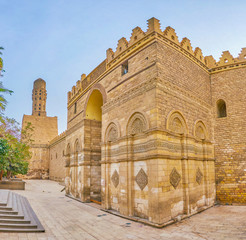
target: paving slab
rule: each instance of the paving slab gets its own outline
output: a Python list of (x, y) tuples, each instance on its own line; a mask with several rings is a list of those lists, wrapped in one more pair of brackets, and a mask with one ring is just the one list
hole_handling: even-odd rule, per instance
[(94, 204), (84, 204), (66, 197), (62, 191), (63, 187), (56, 182), (47, 180), (26, 180), (26, 191), (14, 191), (26, 197), (34, 210), (45, 229), (45, 233), (0, 233), (0, 239), (14, 239), (41, 240), (66, 239), (70, 240), (75, 239), (84, 240), (125, 240), (129, 239), (168, 240), (203, 240), (220, 240), (224, 239), (233, 240), (246, 240), (246, 206), (216, 206), (182, 221), (164, 228), (160, 229), (155, 228), (115, 216), (104, 212), (97, 208), (93, 207)]

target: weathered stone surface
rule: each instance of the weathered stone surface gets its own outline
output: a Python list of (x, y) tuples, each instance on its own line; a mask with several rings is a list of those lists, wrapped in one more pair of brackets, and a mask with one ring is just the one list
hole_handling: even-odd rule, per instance
[[(222, 202), (245, 203), (245, 179), (246, 175), (244, 159), (245, 152), (244, 139), (246, 135), (246, 127), (242, 121), (246, 111), (244, 101), (245, 96), (244, 91), (245, 66), (244, 49), (238, 58), (233, 58), (229, 52), (225, 52), (218, 63), (211, 56), (203, 58), (201, 49), (197, 48), (193, 51), (190, 39), (184, 38), (180, 43), (174, 29), (169, 27), (163, 32), (157, 19), (153, 18), (148, 21), (148, 29), (145, 33), (139, 28), (134, 29), (129, 43), (124, 37), (119, 42), (115, 53), (111, 48), (107, 52), (107, 58), (88, 75), (83, 74), (68, 94), (67, 117), (67, 129), (65, 133), (55, 138), (43, 148), (46, 152), (49, 148), (50, 177), (59, 178), (66, 172), (66, 193), (85, 201), (101, 201), (103, 208), (118, 211), (124, 215), (144, 218), (156, 224), (162, 224), (183, 215), (189, 215), (213, 205), (215, 201), (215, 181), (217, 182), (217, 199)], [(223, 100), (226, 106), (222, 115), (218, 114), (217, 100)]]

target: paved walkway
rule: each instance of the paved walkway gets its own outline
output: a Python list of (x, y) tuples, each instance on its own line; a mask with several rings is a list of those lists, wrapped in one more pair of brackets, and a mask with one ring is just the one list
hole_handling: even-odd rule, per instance
[(211, 208), (204, 212), (196, 215), (179, 223), (167, 227), (162, 229), (158, 229), (128, 220), (103, 212), (98, 209), (71, 199), (64, 196), (64, 192), (59, 192), (63, 187), (56, 182), (44, 180), (27, 180), (26, 191), (15, 191), (26, 197), (29, 201), (44, 227), (46, 231), (45, 233), (0, 233), (0, 239), (14, 240), (27, 239), (60, 239), (58, 240), (68, 239), (109, 240), (145, 239), (150, 240), (154, 239), (163, 240), (180, 240), (223, 239), (233, 240), (242, 239), (246, 239), (246, 206), (218, 206)]

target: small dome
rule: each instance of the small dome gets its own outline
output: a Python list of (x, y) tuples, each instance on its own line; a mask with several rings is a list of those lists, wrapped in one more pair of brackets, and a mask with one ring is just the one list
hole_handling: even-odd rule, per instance
[(39, 78), (38, 79), (34, 81), (34, 87), (35, 89), (40, 88), (46, 88), (46, 83), (43, 79)]

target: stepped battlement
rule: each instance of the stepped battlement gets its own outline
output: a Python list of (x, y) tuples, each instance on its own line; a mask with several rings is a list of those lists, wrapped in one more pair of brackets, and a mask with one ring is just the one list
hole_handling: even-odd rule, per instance
[(124, 37), (118, 40), (118, 43), (115, 51), (110, 47), (106, 52), (106, 59), (99, 65), (88, 75), (82, 74), (81, 79), (77, 81), (75, 86), (73, 86), (71, 91), (68, 92), (68, 105), (81, 93), (87, 91), (93, 82), (94, 82), (102, 76), (108, 71), (120, 64), (129, 56), (147, 44), (154, 39), (157, 39), (161, 41), (165, 44), (175, 49), (183, 54), (206, 71), (212, 73), (213, 73), (239, 67), (246, 67), (246, 48), (242, 48), (241, 52), (238, 57), (234, 58), (229, 51), (224, 51), (219, 61), (217, 61), (211, 56), (203, 56), (202, 50), (197, 46), (194, 50), (189, 39), (185, 37), (180, 41), (175, 31), (172, 27), (169, 26), (162, 32), (159, 20), (153, 17), (147, 21), (148, 23), (147, 31), (145, 32), (139, 27), (133, 28), (129, 41)]

